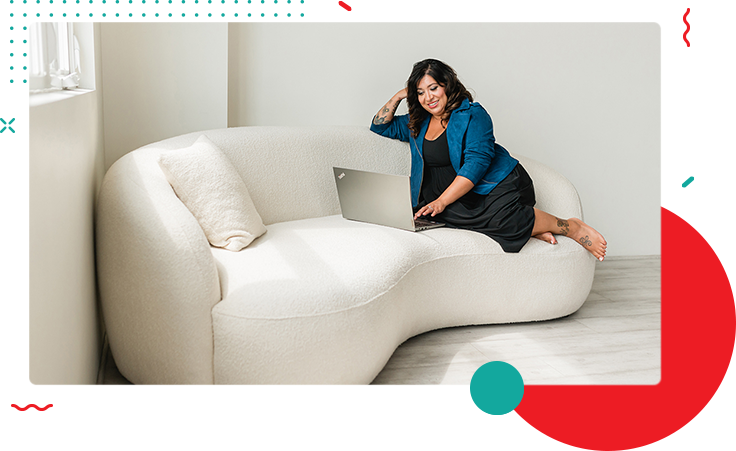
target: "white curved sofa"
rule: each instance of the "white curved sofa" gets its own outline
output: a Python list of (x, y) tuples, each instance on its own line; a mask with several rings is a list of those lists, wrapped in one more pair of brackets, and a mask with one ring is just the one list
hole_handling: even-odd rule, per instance
[[(497, 243), (480, 233), (444, 228), (415, 233), (342, 219), (332, 173), (333, 166), (407, 175), (409, 171), (409, 145), (377, 136), (364, 127), (243, 127), (191, 133), (145, 146), (122, 157), (107, 172), (99, 195), (96, 223), (97, 263), (102, 310), (112, 353), (122, 375), (135, 384), (370, 384), (402, 341), (426, 331), (453, 326), (546, 320), (574, 313), (587, 298), (593, 278), (596, 259), (571, 239), (559, 236), (556, 247), (532, 238), (518, 254), (505, 254)], [(161, 151), (187, 147), (204, 133), (236, 166), (268, 231), (239, 253), (211, 247), (198, 223), (171, 188), (157, 162)], [(583, 217), (579, 198), (573, 186), (562, 175), (534, 161), (516, 155), (535, 181), (537, 206), (559, 217)]]

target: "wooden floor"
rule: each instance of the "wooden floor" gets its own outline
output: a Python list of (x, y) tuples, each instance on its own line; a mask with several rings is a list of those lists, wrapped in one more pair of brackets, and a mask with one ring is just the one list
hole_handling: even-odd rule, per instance
[[(452, 328), (429, 332), (409, 339), (398, 348), (372, 384), (468, 384), (477, 368), (490, 361), (499, 360), (512, 364), (521, 374), (526, 384), (657, 384), (660, 377), (660, 257), (610, 258), (598, 263), (591, 293), (581, 309), (568, 317), (544, 322)], [(103, 384), (123, 384), (130, 383), (119, 374), (108, 352), (100, 379)]]

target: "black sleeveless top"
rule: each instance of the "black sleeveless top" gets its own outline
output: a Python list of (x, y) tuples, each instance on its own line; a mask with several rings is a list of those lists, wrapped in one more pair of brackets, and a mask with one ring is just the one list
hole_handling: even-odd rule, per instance
[[(429, 140), (425, 138), (423, 142), (423, 151), (424, 167), (420, 201), (423, 200), (427, 203), (434, 201), (447, 189), (457, 176), (457, 174), (451, 163), (449, 152), (446, 130), (434, 140)], [(480, 195), (470, 191), (458, 200), (463, 203), (469, 202), (475, 202)]]
[(424, 166), (421, 193), (424, 200), (428, 203), (437, 199), (447, 188), (453, 182), (457, 175), (451, 164), (449, 153), (449, 148), (445, 129), (441, 135), (434, 140), (429, 140), (425, 138), (423, 142), (423, 152)]
[[(487, 235), (499, 243), (505, 252), (518, 252), (530, 238), (533, 230), (535, 215), (533, 207), (535, 203), (535, 195), (532, 180), (521, 165), (517, 164), (513, 171), (487, 195), (480, 195), (471, 190), (455, 202), (446, 206), (445, 211), (430, 219), (446, 223), (449, 227), (473, 230)], [(422, 184), (420, 192), (419, 207), (436, 200), (450, 185), (458, 177), (451, 163), (446, 131), (433, 141), (423, 138), (423, 157), (424, 163)]]

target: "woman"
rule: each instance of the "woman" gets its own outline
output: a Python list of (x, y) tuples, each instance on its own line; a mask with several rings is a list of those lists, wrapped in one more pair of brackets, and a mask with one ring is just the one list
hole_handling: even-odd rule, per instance
[[(602, 262), (606, 252), (606, 241), (600, 233), (577, 218), (561, 219), (535, 208), (535, 198), (532, 180), (518, 161), (509, 155), (506, 149), (495, 143), (491, 118), (481, 105), (473, 102), (472, 96), (458, 79), (454, 70), (443, 62), (431, 58), (415, 64), (405, 88), (396, 93), (372, 119), (371, 130), (383, 136), (410, 143), (412, 161), (410, 181), (415, 217), (430, 215), (435, 220), (445, 222), (448, 226), (481, 232), (498, 242), (505, 252), (518, 252), (531, 236), (556, 245), (553, 233), (567, 236), (575, 240)], [(409, 115), (393, 116), (402, 99), (407, 99)]]

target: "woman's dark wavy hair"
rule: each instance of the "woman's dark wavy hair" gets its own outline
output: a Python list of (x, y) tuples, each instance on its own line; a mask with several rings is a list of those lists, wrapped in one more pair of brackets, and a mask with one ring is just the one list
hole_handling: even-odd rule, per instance
[(418, 136), (422, 123), (429, 114), (421, 105), (418, 99), (417, 86), (420, 81), (425, 75), (429, 75), (433, 78), (444, 88), (447, 99), (447, 104), (441, 121), (446, 124), (452, 111), (460, 106), (463, 100), (467, 98), (471, 103), (473, 100), (472, 95), (459, 80), (455, 71), (448, 65), (441, 61), (433, 59), (427, 59), (415, 63), (407, 83), (407, 101), (409, 113), (409, 121), (408, 126), (414, 139)]

